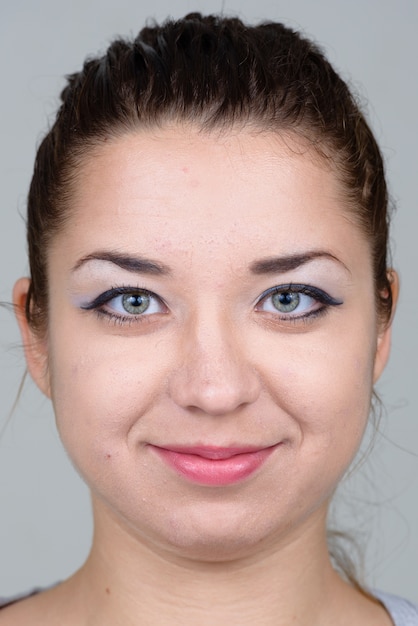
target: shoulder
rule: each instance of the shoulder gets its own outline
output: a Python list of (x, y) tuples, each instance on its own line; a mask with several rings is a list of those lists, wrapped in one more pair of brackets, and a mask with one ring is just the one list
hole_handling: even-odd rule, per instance
[(395, 625), (396, 626), (418, 626), (418, 606), (403, 598), (387, 593), (378, 591), (374, 591), (373, 594), (384, 606), (390, 615)]
[(0, 626), (18, 626), (26, 624), (33, 623), (33, 599), (39, 591), (35, 590), (27, 594), (23, 594), (9, 598), (0, 598)]
[(0, 626), (46, 626), (50, 624), (57, 626), (64, 623), (60, 614), (56, 609), (56, 603), (52, 601), (54, 597), (54, 588), (45, 590), (36, 589), (26, 594), (22, 594), (9, 599), (0, 598)]
[(0, 598), (0, 626), (19, 626), (24, 624), (24, 620), (29, 617), (28, 613), (23, 607), (27, 606), (27, 601), (36, 591), (28, 594), (16, 596), (9, 598)]

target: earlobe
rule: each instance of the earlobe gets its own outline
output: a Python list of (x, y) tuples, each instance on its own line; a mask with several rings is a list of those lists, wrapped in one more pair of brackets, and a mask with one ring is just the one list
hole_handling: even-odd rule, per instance
[(374, 373), (373, 380), (374, 384), (378, 380), (384, 369), (389, 358), (391, 345), (392, 324), (398, 298), (399, 292), (399, 277), (395, 270), (388, 270), (388, 277), (391, 285), (392, 297), (392, 309), (390, 319), (386, 322), (378, 336), (377, 341), (377, 346), (374, 367)]
[(13, 290), (13, 301), (16, 318), (18, 323), (22, 339), (28, 370), (32, 378), (40, 390), (48, 397), (50, 397), (50, 388), (48, 364), (47, 340), (43, 338), (32, 328), (27, 319), (26, 314), (26, 306), (30, 285), (30, 278), (20, 278), (16, 283)]

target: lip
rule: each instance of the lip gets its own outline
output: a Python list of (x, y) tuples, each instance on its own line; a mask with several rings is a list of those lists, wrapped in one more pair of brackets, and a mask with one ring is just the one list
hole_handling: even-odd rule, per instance
[(261, 467), (271, 454), (280, 444), (259, 448), (251, 447), (182, 446), (161, 447), (152, 445), (150, 446), (167, 465), (173, 469), (180, 475), (188, 480), (202, 485), (217, 486), (225, 486), (239, 482), (252, 475)]

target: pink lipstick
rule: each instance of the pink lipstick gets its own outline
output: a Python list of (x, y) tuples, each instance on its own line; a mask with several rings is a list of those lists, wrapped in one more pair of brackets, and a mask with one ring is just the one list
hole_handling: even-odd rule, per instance
[(277, 446), (277, 445), (263, 448), (243, 447), (214, 447), (210, 446), (182, 447), (162, 447), (152, 446), (158, 455), (172, 468), (180, 475), (195, 483), (214, 486), (224, 486), (236, 483), (248, 477), (260, 468)]

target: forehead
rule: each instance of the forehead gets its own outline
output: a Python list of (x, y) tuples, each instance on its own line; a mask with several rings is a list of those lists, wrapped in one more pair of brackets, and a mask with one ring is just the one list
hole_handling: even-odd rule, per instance
[(216, 133), (202, 133), (191, 128), (173, 127), (152, 131), (132, 133), (99, 145), (85, 158), (79, 168), (72, 194), (70, 218), (60, 239), (75, 237), (79, 248), (93, 245), (97, 247), (123, 247), (133, 252), (148, 246), (162, 253), (190, 250), (197, 254), (206, 248), (214, 257), (231, 248), (250, 255), (254, 248), (258, 256), (272, 252), (286, 254), (326, 245), (339, 255), (351, 247), (353, 237), (361, 240), (362, 236), (344, 201), (342, 189), (334, 171), (314, 150), (294, 136), (244, 131)]

